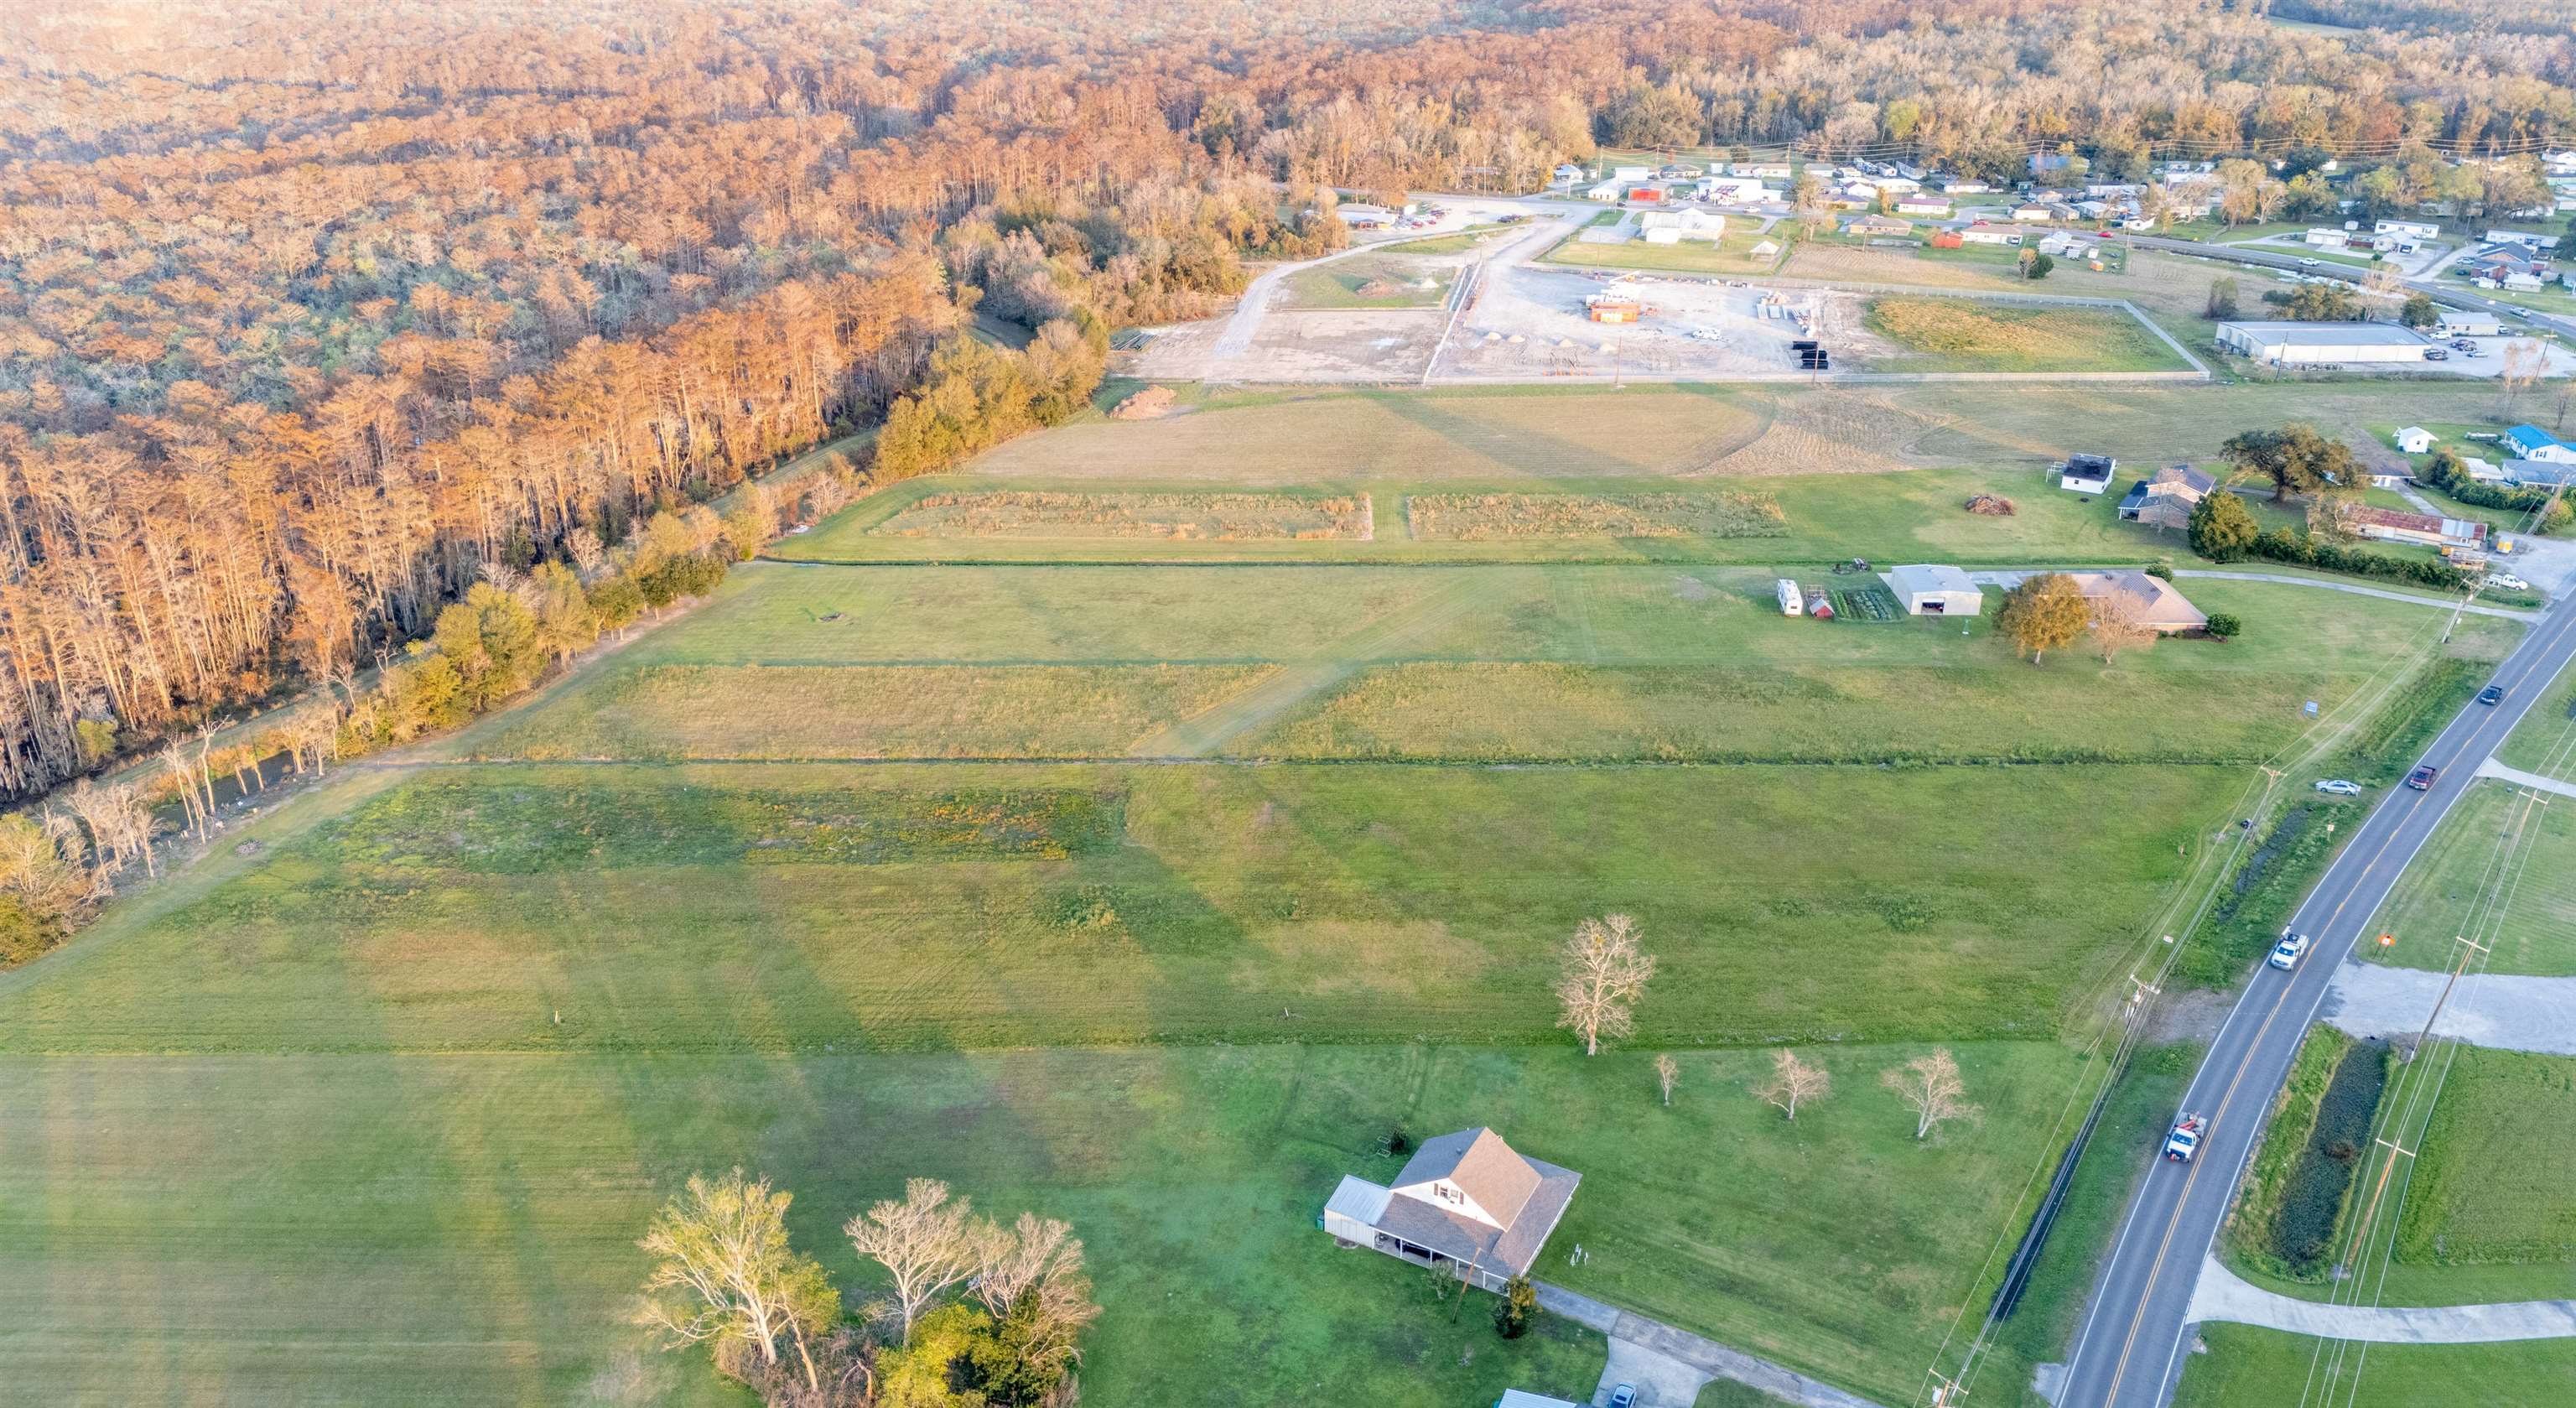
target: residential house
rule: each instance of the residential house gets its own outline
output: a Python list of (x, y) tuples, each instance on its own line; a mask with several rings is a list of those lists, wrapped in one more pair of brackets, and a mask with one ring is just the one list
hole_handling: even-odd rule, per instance
[(1584, 193), (1587, 199), (1608, 203), (1620, 201), (1625, 189), (1624, 183), (1616, 180), (1602, 181), (1590, 187)]
[(2501, 481), (2512, 486), (2547, 488), (2565, 486), (2576, 482), (2576, 462), (2520, 459), (2506, 461), (2500, 472)]
[(2379, 234), (2392, 234), (2411, 237), (2420, 240), (2428, 240), (2437, 237), (2441, 231), (2437, 223), (2381, 219), (2374, 222), (2373, 232)]
[(1499, 1291), (1512, 1278), (1526, 1274), (1562, 1216), (1580, 1180), (1580, 1174), (1518, 1154), (1492, 1129), (1476, 1127), (1424, 1140), (1389, 1187), (1345, 1175), (1325, 1206), (1319, 1225), (1345, 1246), (1370, 1248), (1416, 1264), (1439, 1268), (1485, 1289)]
[(1983, 220), (1976, 220), (1957, 232), (1964, 243), (1975, 244), (2018, 245), (2022, 243), (2023, 236), (2021, 232), (2010, 227)]
[(2558, 236), (2547, 236), (2528, 232), (2493, 229), (2484, 232), (2481, 238), (2490, 244), (2520, 244), (2538, 251), (2553, 251), (2559, 242)]
[(1923, 190), (1919, 180), (1893, 175), (1880, 175), (1872, 178), (1872, 183), (1881, 194), (1898, 196), (1914, 194)]
[(2037, 201), (2023, 201), (2013, 205), (2008, 212), (2010, 219), (2016, 222), (2033, 223), (2043, 223), (2055, 218), (2054, 212), (2057, 208), (2045, 202)]
[(2339, 250), (2347, 248), (2350, 243), (2350, 235), (2345, 230), (2321, 227), (2308, 229), (2304, 235), (2304, 243), (2311, 247), (2329, 250)]
[(1554, 169), (1553, 176), (1557, 182), (1570, 184), (1580, 181), (1588, 174), (1585, 168), (1573, 163), (1562, 163)]
[(2503, 330), (2500, 318), (2493, 314), (2469, 312), (2444, 308), (2439, 315), (2438, 330), (2441, 337), (2455, 337), (2500, 336)]
[(1516, 1389), (1506, 1389), (1493, 1408), (1579, 1408), (1578, 1404), (1565, 1400), (1539, 1395)]
[(2394, 443), (2401, 452), (2409, 454), (2421, 454), (2430, 452), (2434, 439), (2430, 432), (2420, 427), (2408, 426), (2395, 432)]
[(2073, 454), (2061, 468), (2061, 487), (2077, 493), (2099, 495), (2105, 492), (2117, 468), (2117, 460), (2113, 457), (2087, 454)]
[(2485, 522), (2444, 518), (2440, 516), (2386, 509), (2362, 504), (2345, 504), (2341, 510), (2343, 526), (2358, 536), (2377, 540), (2443, 547), (2483, 548), (2487, 529)]
[(2500, 286), (2509, 291), (2538, 292), (2546, 286), (2542, 276), (2527, 272), (2511, 272), (2503, 275), (2499, 282)]
[(1792, 166), (1786, 162), (1738, 162), (1729, 164), (1728, 174), (1739, 177), (1748, 177), (1761, 180), (1787, 180), (1793, 175)]
[(2520, 459), (2563, 463), (2576, 462), (2576, 446), (2571, 446), (2533, 425), (2524, 424), (2513, 427), (2504, 433), (2503, 446), (2514, 457)]
[(2208, 619), (2168, 581), (2137, 569), (2067, 573), (2079, 592), (2099, 609), (2105, 603), (2122, 599), (2134, 606), (2139, 620), (2162, 634), (2173, 634), (2205, 628)]
[(1910, 235), (1914, 228), (1911, 222), (1883, 215), (1863, 214), (1844, 221), (1842, 227), (1845, 234), (1860, 238)]
[(2117, 508), (2119, 519), (2161, 528), (2187, 529), (2191, 513), (2217, 485), (2211, 475), (2179, 463), (2159, 470), (2152, 478), (2136, 481)]
[(1952, 204), (1941, 196), (1911, 195), (1896, 200), (1893, 204), (1893, 210), (1900, 216), (1947, 218), (1952, 214)]
[(2461, 456), (2462, 468), (2473, 481), (2481, 483), (2501, 483), (2505, 477), (2503, 469), (2492, 462), (2478, 456)]
[(1938, 186), (1943, 192), (1952, 196), (1993, 193), (1995, 188), (1988, 182), (1974, 178), (1956, 177), (1942, 177)]
[(1653, 169), (1642, 165), (1620, 165), (1613, 168), (1611, 175), (1613, 179), (1625, 183), (1641, 182), (1653, 179), (1654, 174)]

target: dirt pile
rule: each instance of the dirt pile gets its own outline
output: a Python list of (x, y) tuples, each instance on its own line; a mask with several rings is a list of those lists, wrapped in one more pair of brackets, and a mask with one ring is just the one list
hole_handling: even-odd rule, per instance
[(1135, 393), (1119, 403), (1109, 414), (1112, 418), (1122, 420), (1147, 420), (1159, 418), (1171, 413), (1175, 406), (1176, 394), (1167, 387), (1151, 386)]

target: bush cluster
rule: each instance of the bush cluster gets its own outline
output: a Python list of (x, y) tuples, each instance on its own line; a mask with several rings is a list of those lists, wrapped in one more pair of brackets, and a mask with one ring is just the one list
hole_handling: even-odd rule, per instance
[(2522, 514), (2539, 513), (2530, 531), (2543, 534), (2564, 529), (2576, 515), (2576, 507), (2547, 488), (2506, 488), (2479, 482), (2470, 476), (2458, 456), (2447, 449), (2437, 451), (2417, 478), (2462, 504)]
[(2332, 1252), (2336, 1224), (2359, 1161), (2356, 1155), (2369, 1146), (2369, 1133), (2387, 1078), (2387, 1049), (2382, 1043), (2357, 1043), (2342, 1059), (2321, 1099), (2314, 1127), (2294, 1166), (2273, 1221), (2273, 1251), (2297, 1273), (2306, 1277), (2323, 1271)]

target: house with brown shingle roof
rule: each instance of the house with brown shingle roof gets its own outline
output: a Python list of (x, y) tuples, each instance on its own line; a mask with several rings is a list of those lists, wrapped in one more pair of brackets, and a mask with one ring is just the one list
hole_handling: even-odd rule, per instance
[(1423, 1141), (1389, 1187), (1346, 1175), (1325, 1206), (1319, 1225), (1346, 1246), (1370, 1248), (1419, 1265), (1438, 1267), (1486, 1289), (1499, 1291), (1510, 1278), (1526, 1274), (1564, 1213), (1581, 1175), (1519, 1154), (1491, 1129), (1475, 1127)]

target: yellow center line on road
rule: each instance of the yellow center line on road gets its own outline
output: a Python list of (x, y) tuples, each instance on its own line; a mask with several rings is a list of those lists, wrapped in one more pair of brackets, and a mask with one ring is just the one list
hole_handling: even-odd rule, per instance
[[(2156, 1286), (2202, 1166), (2197, 1157), (2191, 1163), (2134, 1308), (2132, 1319), (2103, 1402), (2105, 1408), (2113, 1408)], [(2332, 931), (2352, 899), (2377, 873), (2389, 850), (2432, 795), (2429, 790), (2419, 794), (2397, 819), (2367, 863), (2317, 931), (2321, 936)], [(2213, 1130), (2225, 1116), (2262, 1042), (2296, 985), (2287, 981), (2247, 1045), (2210, 1119)], [(2472, 728), (2459, 753), (2483, 757), (2493, 752), (2493, 745), (2482, 744), (2487, 732), (2505, 718), (2499, 710)], [(2576, 615), (2569, 615), (2550, 631), (2551, 637), (2565, 636)], [(2515, 683), (2527, 682), (2537, 665), (2528, 663), (2512, 678)], [(2533, 655), (2534, 662), (2549, 654), (2546, 647)]]

